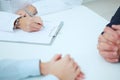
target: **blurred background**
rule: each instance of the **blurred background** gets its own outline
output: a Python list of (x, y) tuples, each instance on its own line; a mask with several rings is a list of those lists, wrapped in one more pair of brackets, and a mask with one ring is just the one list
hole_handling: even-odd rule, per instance
[(83, 0), (83, 3), (82, 4), (89, 8), (100, 15), (101, 16), (105, 18), (106, 20), (110, 20), (111, 18), (114, 14), (120, 5), (120, 0)]

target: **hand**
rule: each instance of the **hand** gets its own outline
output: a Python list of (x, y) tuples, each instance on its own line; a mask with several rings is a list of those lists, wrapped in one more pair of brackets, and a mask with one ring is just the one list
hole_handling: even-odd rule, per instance
[(29, 5), (24, 8), (17, 11), (16, 14), (17, 14), (21, 16), (31, 16), (27, 13), (26, 12), (25, 10), (26, 10), (33, 15), (35, 15), (37, 12), (36, 8), (32, 5)]
[(120, 25), (113, 25), (112, 28), (117, 32), (118, 36), (118, 41), (117, 42), (119, 50), (118, 51), (119, 57), (120, 55)]
[(58, 57), (58, 55), (56, 56), (49, 62), (45, 63), (41, 63), (41, 73), (44, 75), (50, 74), (54, 75), (60, 79), (61, 80), (82, 80), (84, 76), (84, 75), (80, 70), (80, 69), (76, 63), (77, 62), (73, 62), (75, 61), (68, 55), (62, 58), (61, 58), (60, 54)]
[(106, 27), (104, 30), (104, 34), (99, 36), (98, 44), (98, 48), (99, 52), (104, 58), (106, 60), (110, 62), (118, 62), (119, 60), (119, 56), (120, 56), (118, 52), (119, 48), (118, 45), (120, 38), (119, 40), (119, 36), (117, 32), (115, 32), (117, 31), (109, 27)]
[(21, 9), (19, 10), (15, 13), (21, 16), (25, 16), (25, 17), (30, 15), (26, 13), (25, 10)]
[(19, 26), (16, 27), (18, 28), (28, 32), (33, 32), (38, 31), (42, 28), (43, 24), (43, 23), (40, 17), (35, 16), (33, 17), (25, 16), (27, 17), (22, 17), (19, 21)]

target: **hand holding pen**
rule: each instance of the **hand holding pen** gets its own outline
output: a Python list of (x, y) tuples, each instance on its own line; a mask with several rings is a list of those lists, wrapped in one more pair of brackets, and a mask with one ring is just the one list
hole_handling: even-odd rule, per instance
[(43, 23), (41, 19), (39, 18), (41, 17), (35, 16), (31, 17), (27, 16), (26, 17), (22, 17), (20, 18), (17, 26), (15, 27), (18, 29), (22, 29), (23, 31), (30, 32), (34, 32), (38, 31), (42, 29)]
[(16, 14), (20, 15), (21, 17), (17, 19), (18, 22), (16, 28), (22, 29), (23, 31), (32, 32), (38, 31), (42, 29), (43, 25), (43, 21), (42, 20), (39, 16), (35, 16), (35, 15), (37, 12), (36, 8), (34, 6), (30, 5), (29, 5), (24, 8), (17, 11)]

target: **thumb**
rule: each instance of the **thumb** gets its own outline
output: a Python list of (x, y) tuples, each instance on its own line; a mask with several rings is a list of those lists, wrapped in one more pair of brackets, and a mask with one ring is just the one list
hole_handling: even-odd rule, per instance
[(116, 30), (120, 30), (120, 25), (112, 25), (112, 28)]
[(56, 54), (52, 59), (52, 61), (59, 61), (57, 60), (61, 59), (62, 54), (61, 56), (61, 54)]

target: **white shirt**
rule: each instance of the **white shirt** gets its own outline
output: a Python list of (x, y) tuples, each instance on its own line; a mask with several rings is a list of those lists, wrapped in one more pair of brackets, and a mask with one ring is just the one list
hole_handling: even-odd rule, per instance
[[(0, 60), (0, 80), (17, 80), (26, 79), (24, 78), (39, 76), (40, 75), (39, 64), (39, 60)], [(43, 78), (40, 80), (60, 80), (58, 78), (52, 75), (48, 75)]]
[(0, 0), (0, 31), (11, 31), (9, 32), (13, 31), (14, 23), (17, 18), (21, 16), (15, 14), (16, 11), (25, 6), (32, 3), (32, 2), (39, 1), (37, 0)]
[(0, 20), (0, 31), (13, 31), (13, 26), (14, 22), (19, 16), (15, 14), (14, 13), (21, 8), (25, 7), (26, 5), (31, 4), (36, 7), (39, 14), (46, 14), (62, 10), (69, 8), (72, 6), (79, 5), (82, 3), (82, 0), (50, 0), (52, 1), (48, 0), (0, 0), (0, 11), (12, 12), (11, 13), (13, 14), (11, 14), (0, 12), (0, 19), (4, 19), (2, 20)]
[(15, 12), (21, 8), (25, 7), (27, 5), (32, 3), (36, 1), (39, 1), (37, 0), (0, 0), (0, 6), (2, 11), (13, 12)]
[(0, 31), (13, 31), (13, 28), (15, 20), (20, 16), (12, 13), (4, 12), (0, 11)]

